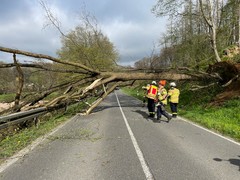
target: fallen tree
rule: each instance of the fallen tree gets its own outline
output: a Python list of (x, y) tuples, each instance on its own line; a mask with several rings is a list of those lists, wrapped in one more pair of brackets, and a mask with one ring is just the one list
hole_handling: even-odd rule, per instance
[[(23, 97), (21, 93), (23, 86), (23, 81), (16, 87), (15, 106), (1, 113), (24, 111), (23, 110), (33, 109), (37, 107), (42, 106), (49, 108), (62, 107), (58, 105), (68, 105), (76, 102), (81, 101), (90, 96), (95, 96), (98, 100), (85, 112), (88, 114), (110, 93), (118, 86), (125, 86), (133, 84), (135, 80), (156, 80), (165, 79), (171, 81), (208, 79), (215, 80), (223, 80), (216, 72), (212, 73), (207, 73), (193, 70), (188, 68), (166, 69), (161, 69), (147, 70), (120, 68), (118, 67), (111, 71), (107, 71), (102, 72), (91, 68), (81, 64), (68, 61), (64, 61), (57, 58), (42, 54), (33, 53), (25, 51), (3, 47), (0, 47), (0, 51), (13, 54), (14, 63), (6, 64), (4, 63), (0, 64), (0, 68), (5, 68), (16, 67), (18, 74), (17, 79), (23, 79), (23, 73), (21, 68), (25, 68), (29, 67), (34, 68), (41, 69), (45, 71), (53, 71), (63, 73), (77, 74), (80, 76), (72, 80), (46, 90), (42, 92), (35, 93), (31, 95), (31, 93)], [(73, 67), (73, 69), (63, 69), (49, 68), (42, 65), (31, 63), (33, 64), (22, 64), (17, 61), (16, 55), (21, 55), (41, 59), (43, 59), (67, 66)], [(59, 90), (62, 90), (65, 89), (64, 93), (56, 98), (49, 100), (44, 103), (36, 105), (39, 101), (44, 99), (53, 93)], [(103, 89), (101, 93), (96, 93), (99, 89)]]

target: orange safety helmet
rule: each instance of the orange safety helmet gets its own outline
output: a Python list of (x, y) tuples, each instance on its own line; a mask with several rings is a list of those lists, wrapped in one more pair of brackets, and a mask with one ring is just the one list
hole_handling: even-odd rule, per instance
[(159, 83), (159, 85), (165, 86), (166, 84), (166, 80), (160, 80)]

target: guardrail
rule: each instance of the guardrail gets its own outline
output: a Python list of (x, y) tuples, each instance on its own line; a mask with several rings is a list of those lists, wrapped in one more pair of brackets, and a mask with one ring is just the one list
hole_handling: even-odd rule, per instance
[[(54, 110), (64, 108), (66, 112), (67, 107), (71, 104), (61, 103), (63, 104), (59, 104), (52, 107), (42, 107), (27, 111), (14, 113), (9, 115), (4, 116), (0, 116), (0, 130), (11, 126), (14, 125), (19, 124), (25, 121), (30, 120), (37, 120), (37, 118), (41, 115), (45, 114)], [(78, 103), (78, 100), (77, 102), (74, 103)]]
[(23, 112), (14, 113), (6, 116), (1, 116), (0, 119), (0, 130), (13, 125), (18, 124), (25, 121), (30, 120), (34, 120), (41, 115), (47, 113), (48, 111), (46, 107), (40, 107), (42, 108), (38, 108), (31, 110)]

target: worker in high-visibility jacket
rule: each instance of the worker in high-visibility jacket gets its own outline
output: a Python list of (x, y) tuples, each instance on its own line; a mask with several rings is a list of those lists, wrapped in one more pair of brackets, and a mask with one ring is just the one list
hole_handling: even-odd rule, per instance
[(155, 114), (155, 103), (157, 96), (158, 88), (156, 82), (157, 81), (151, 81), (153, 82), (149, 85), (145, 87), (142, 88), (147, 90), (147, 96), (146, 94), (147, 100), (148, 105), (147, 103), (147, 105), (149, 114), (149, 118), (150, 117), (154, 118)]
[(171, 82), (170, 84), (170, 88), (168, 92), (168, 94), (170, 106), (172, 113), (172, 117), (175, 118), (177, 117), (177, 108), (179, 101), (179, 97), (180, 93), (179, 89), (176, 88), (176, 84), (175, 82)]
[(168, 93), (166, 89), (165, 90), (166, 80), (160, 80), (159, 82), (158, 97), (158, 101), (156, 107), (157, 105), (157, 119), (160, 124), (161, 120), (161, 117), (162, 115), (166, 117), (167, 118), (167, 122), (169, 122), (171, 120), (171, 116), (166, 112), (165, 107), (167, 104), (167, 99)]

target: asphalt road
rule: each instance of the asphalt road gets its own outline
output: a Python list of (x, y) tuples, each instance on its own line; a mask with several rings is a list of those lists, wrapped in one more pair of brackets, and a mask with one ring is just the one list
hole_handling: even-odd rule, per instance
[(118, 90), (108, 96), (93, 113), (87, 116), (77, 115), (67, 122), (66, 124), (29, 152), (7, 167), (2, 169), (0, 176), (0, 180), (96, 180), (142, 180), (146, 179), (167, 180), (236, 180), (240, 179), (240, 144), (222, 137), (190, 123), (180, 118), (175, 119), (167, 123), (163, 121), (159, 123), (147, 118), (147, 111), (146, 107), (141, 107), (141, 102), (134, 98), (125, 95)]

